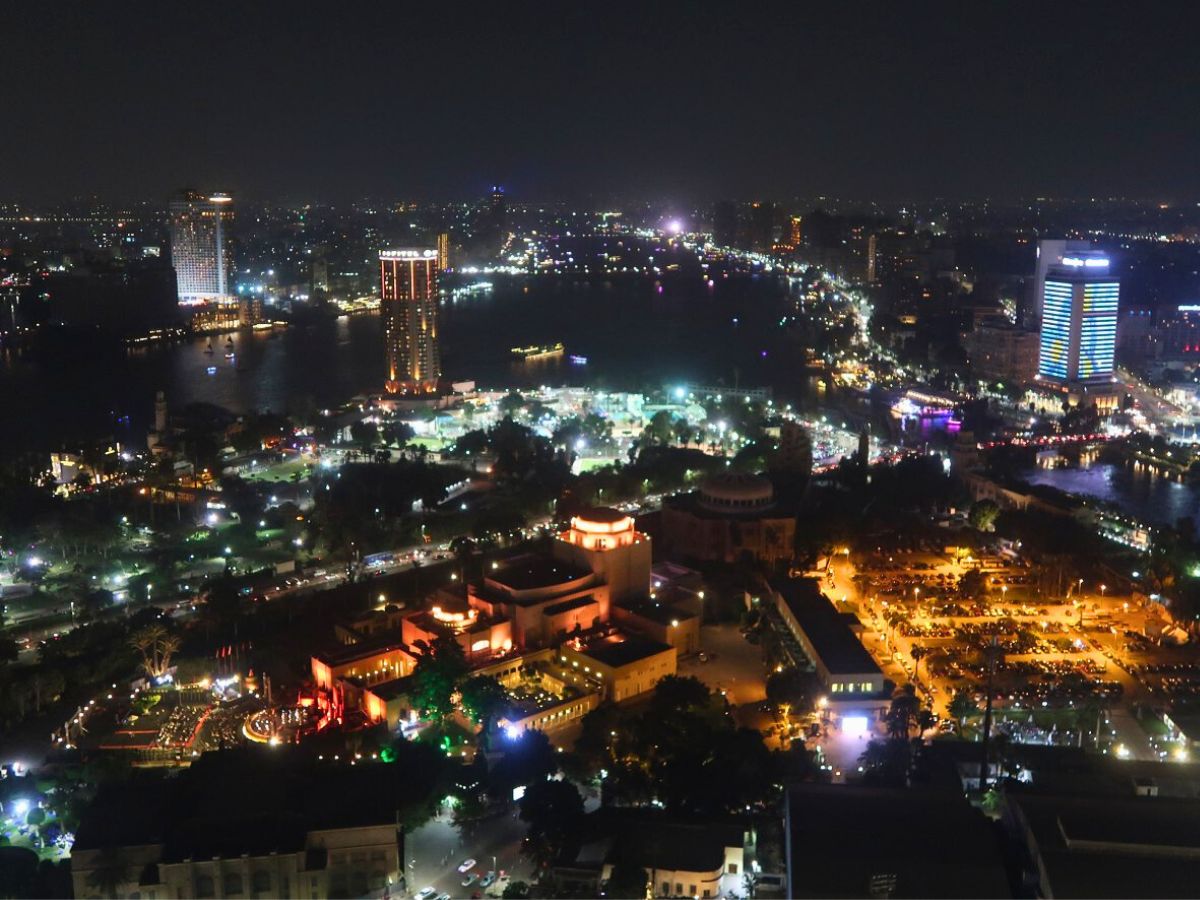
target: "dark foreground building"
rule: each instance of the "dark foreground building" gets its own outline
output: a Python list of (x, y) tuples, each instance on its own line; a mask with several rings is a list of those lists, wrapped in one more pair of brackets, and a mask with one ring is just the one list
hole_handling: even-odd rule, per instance
[(277, 752), (228, 751), (204, 755), (188, 770), (170, 779), (148, 771), (102, 792), (83, 817), (71, 861), (75, 898), (116, 897), (156, 900), (163, 898), (270, 897), (358, 897), (396, 890), (402, 864), (396, 823), (411, 775), (398, 765), (318, 766), (288, 761), (284, 749)]

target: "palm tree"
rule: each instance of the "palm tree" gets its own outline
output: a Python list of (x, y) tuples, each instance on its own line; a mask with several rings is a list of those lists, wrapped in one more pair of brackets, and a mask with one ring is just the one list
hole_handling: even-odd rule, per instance
[(910, 654), (914, 662), (914, 671), (913, 675), (914, 679), (919, 681), (919, 671), (921, 660), (929, 655), (929, 649), (925, 646), (914, 643), (911, 649)]
[(142, 659), (141, 666), (148, 676), (153, 677), (160, 674), (156, 669), (156, 649), (159, 641), (165, 630), (160, 624), (150, 624), (136, 632), (129, 638), (129, 644), (141, 654)]
[(130, 881), (132, 876), (130, 864), (118, 848), (109, 846), (101, 850), (94, 869), (88, 873), (86, 883), (107, 897), (116, 899), (119, 888)]
[(920, 710), (920, 702), (915, 693), (915, 687), (911, 684), (906, 684), (892, 699), (887, 716), (890, 737), (907, 740)]

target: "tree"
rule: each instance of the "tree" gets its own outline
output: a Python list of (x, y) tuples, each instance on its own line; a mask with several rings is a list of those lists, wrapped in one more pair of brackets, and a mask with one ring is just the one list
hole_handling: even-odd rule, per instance
[(920, 645), (914, 643), (910, 651), (914, 664), (914, 678), (919, 678), (919, 672), (921, 660), (927, 657), (930, 651), (926, 646)]
[(662, 678), (655, 687), (651, 701), (651, 710), (658, 714), (668, 714), (683, 711), (699, 711), (709, 708), (712, 695), (709, 687), (695, 677), (689, 676), (668, 675)]
[(978, 599), (987, 595), (987, 578), (979, 569), (970, 569), (960, 577), (958, 584), (958, 592), (964, 599)]
[(542, 780), (529, 785), (520, 803), (520, 818), (528, 824), (528, 832), (522, 850), (541, 866), (548, 865), (562, 856), (577, 842), (583, 819), (583, 801), (576, 787), (568, 781)]
[(379, 431), (375, 423), (361, 420), (350, 424), (350, 435), (352, 440), (359, 445), (363, 451), (369, 451), (373, 445), (377, 443), (379, 438)]
[(980, 531), (994, 531), (996, 521), (1001, 510), (995, 501), (988, 499), (983, 499), (973, 504), (969, 514), (969, 521), (972, 527)]
[(674, 435), (674, 431), (672, 423), (673, 418), (670, 412), (666, 410), (660, 410), (651, 417), (644, 430), (643, 437), (647, 444), (663, 446), (670, 443)]
[(180, 638), (168, 632), (163, 625), (154, 622), (135, 632), (129, 639), (130, 646), (139, 651), (142, 657), (142, 667), (146, 674), (152, 678), (158, 677), (166, 673), (170, 667), (171, 658), (181, 645)]
[(634, 863), (623, 861), (617, 861), (613, 866), (605, 887), (605, 896), (616, 898), (645, 898), (649, 883), (649, 877), (647, 871), (641, 866)]
[(909, 740), (892, 738), (884, 741), (871, 740), (858, 759), (863, 768), (868, 782), (896, 786), (906, 784), (909, 768), (912, 758), (912, 748)]
[(519, 392), (513, 391), (508, 394), (498, 402), (498, 407), (502, 417), (510, 417), (514, 415), (524, 407), (526, 402), (525, 399)]
[(102, 849), (96, 859), (95, 867), (88, 874), (86, 881), (88, 886), (100, 892), (107, 897), (116, 898), (119, 888), (130, 881), (132, 877), (132, 869), (130, 863), (118, 848), (110, 846)]
[(525, 881), (510, 881), (506, 886), (501, 896), (506, 900), (527, 900), (531, 895), (531, 890), (530, 885)]
[(908, 683), (893, 696), (887, 715), (887, 720), (889, 735), (896, 739), (907, 740), (913, 727), (916, 723), (920, 707), (920, 702), (916, 695), (914, 686)]
[(463, 682), (460, 689), (462, 709), (473, 722), (482, 726), (485, 734), (494, 717), (504, 706), (508, 699), (507, 694), (503, 687), (495, 678), (486, 676), (475, 676)]
[(978, 706), (969, 692), (960, 688), (955, 693), (949, 705), (949, 713), (956, 721), (958, 732), (961, 737), (967, 719), (978, 714)]
[(421, 714), (440, 721), (453, 711), (453, 696), (460, 683), (468, 671), (468, 665), (462, 648), (453, 636), (443, 634), (431, 643), (419, 641), (414, 644), (421, 652), (413, 671), (413, 699)]

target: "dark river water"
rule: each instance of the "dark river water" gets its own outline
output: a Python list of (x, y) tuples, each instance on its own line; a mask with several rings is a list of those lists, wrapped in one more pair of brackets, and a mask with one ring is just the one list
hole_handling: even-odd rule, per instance
[[(494, 279), (493, 292), (443, 303), (441, 315), (443, 369), (447, 378), (475, 380), (481, 388), (571, 384), (613, 389), (640, 389), (684, 382), (748, 386), (771, 385), (785, 399), (803, 400), (806, 382), (801, 348), (778, 325), (787, 300), (787, 283), (769, 275), (739, 274), (710, 284), (698, 277), (665, 278), (660, 282), (633, 276), (585, 281), (543, 276)], [(238, 412), (268, 410), (285, 412), (313, 405), (336, 405), (354, 394), (380, 391), (384, 372), (381, 324), (377, 315), (362, 315), (293, 326), (273, 336), (246, 330), (213, 338), (214, 354), (205, 355), (208, 338), (131, 350), (107, 341), (79, 342), (0, 355), (0, 438), (43, 449), (73, 439), (112, 434), (139, 447), (150, 422), (155, 392), (164, 390), (172, 407), (200, 400)], [(560, 341), (567, 352), (557, 359), (514, 361), (510, 347)], [(235, 359), (224, 358), (226, 339), (233, 340)], [(587, 357), (587, 365), (571, 364), (570, 355)]]
[(1094, 463), (1086, 468), (1031, 469), (1022, 476), (1031, 483), (1049, 485), (1069, 493), (1094, 497), (1114, 504), (1143, 522), (1173, 525), (1180, 517), (1191, 516), (1200, 519), (1200, 497), (1193, 486), (1153, 473), (1146, 469), (1107, 463)]

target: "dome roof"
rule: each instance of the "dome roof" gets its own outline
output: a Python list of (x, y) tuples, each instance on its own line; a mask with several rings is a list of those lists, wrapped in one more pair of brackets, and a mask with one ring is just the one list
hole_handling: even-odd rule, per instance
[(725, 472), (706, 479), (700, 486), (700, 501), (709, 508), (735, 511), (762, 508), (770, 505), (773, 500), (773, 488), (771, 482), (763, 476), (747, 473)]
[(577, 517), (588, 522), (596, 523), (613, 524), (618, 522), (628, 517), (628, 514), (609, 507), (591, 507), (578, 513)]

